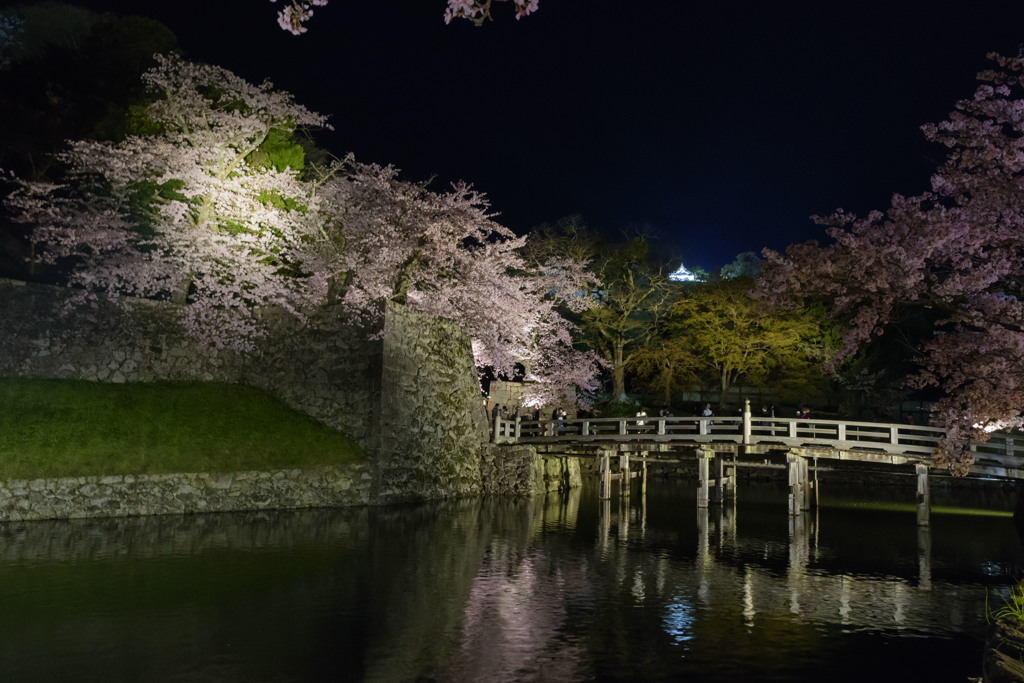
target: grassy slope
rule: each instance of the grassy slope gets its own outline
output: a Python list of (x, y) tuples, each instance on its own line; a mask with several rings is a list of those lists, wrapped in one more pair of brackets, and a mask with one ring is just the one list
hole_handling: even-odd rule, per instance
[(263, 470), (356, 462), (364, 457), (360, 448), (341, 434), (322, 425), (259, 390), (233, 385), (205, 383), (102, 384), (82, 381), (0, 378), (0, 479), (173, 472)]

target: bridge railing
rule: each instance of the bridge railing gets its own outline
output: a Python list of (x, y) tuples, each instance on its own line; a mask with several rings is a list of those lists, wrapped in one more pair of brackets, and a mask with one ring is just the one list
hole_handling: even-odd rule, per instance
[(897, 446), (902, 451), (929, 453), (934, 449), (943, 432), (935, 428), (906, 425), (795, 418), (772, 418), (737, 416), (716, 417), (653, 417), (586, 418), (559, 420), (495, 420), (495, 438), (501, 441), (514, 440), (526, 442), (551, 441), (628, 441), (642, 439), (656, 441), (711, 441), (716, 440), (749, 443), (811, 444), (821, 442), (842, 447), (879, 448), (892, 451)]
[(505, 441), (511, 434), (517, 434), (516, 440), (524, 442), (551, 441), (596, 441), (601, 440), (622, 441), (651, 438), (662, 441), (681, 440), (691, 440), (695, 437), (709, 439), (718, 437), (736, 441), (741, 440), (743, 422), (741, 417), (719, 418), (687, 417), (670, 418), (590, 418), (555, 420), (497, 420), (495, 435), (497, 440)]
[[(713, 417), (633, 417), (524, 420), (495, 418), (493, 437), (496, 443), (589, 442), (627, 442), (632, 441), (669, 442), (731, 442), (747, 444), (776, 444), (792, 447), (828, 447), (843, 451), (878, 451), (924, 457), (931, 456), (943, 435), (942, 429), (926, 426), (799, 418), (754, 417), (747, 413), (741, 416)], [(976, 457), (972, 472), (984, 475), (1024, 478), (1024, 435), (994, 433), (986, 443), (972, 443), (969, 447)]]

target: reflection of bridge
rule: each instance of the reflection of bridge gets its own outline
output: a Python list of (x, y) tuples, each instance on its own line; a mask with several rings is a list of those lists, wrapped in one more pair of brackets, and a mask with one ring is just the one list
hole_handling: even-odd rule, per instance
[[(931, 629), (947, 623), (950, 634), (963, 631), (966, 620), (980, 621), (977, 604), (984, 594), (982, 588), (957, 590), (939, 601), (933, 597), (931, 529), (918, 526), (915, 548), (907, 548), (906, 553), (916, 551), (916, 576), (835, 573), (815, 568), (816, 559), (822, 551), (818, 545), (818, 521), (815, 513), (803, 513), (790, 518), (787, 549), (773, 548), (772, 553), (788, 552), (783, 572), (746, 562), (729, 561), (726, 556), (738, 543), (736, 505), (697, 510), (697, 532), (694, 568), (698, 586), (694, 596), (698, 602), (740, 601), (745, 626), (753, 626), (759, 615), (772, 617), (789, 612), (815, 622), (838, 624), (845, 627), (879, 629), (917, 627), (927, 623)], [(644, 501), (621, 499), (617, 505), (611, 501), (602, 501), (599, 510), (598, 546), (604, 554), (610, 554), (618, 544), (626, 544), (634, 534), (642, 537), (647, 533)], [(648, 586), (666, 583), (659, 577), (649, 577)], [(569, 503), (578, 505), (579, 497), (570, 496)], [(684, 607), (691, 613), (695, 610), (692, 604)]]
[[(651, 460), (664, 461), (666, 457), (695, 459), (698, 472), (698, 507), (706, 507), (708, 501), (721, 502), (734, 486), (736, 467), (765, 466), (764, 455), (784, 452), (789, 475), (791, 515), (810, 508), (817, 498), (816, 477), (812, 482), (810, 462), (825, 459), (865, 462), (884, 467), (913, 466), (918, 481), (917, 494), (919, 524), (928, 525), (930, 504), (928, 477), (934, 451), (944, 431), (922, 426), (797, 418), (752, 417), (748, 403), (741, 417), (651, 417), (585, 418), (570, 420), (531, 420), (494, 418), (493, 438), (496, 443), (524, 443), (537, 445), (542, 452), (553, 455), (597, 456), (601, 459), (601, 498), (609, 497), (613, 480), (627, 482), (635, 476), (646, 482), (646, 463)], [(995, 432), (987, 442), (969, 444), (975, 459), (968, 476), (1024, 479), (1024, 437)], [(641, 462), (639, 471), (631, 470), (630, 453)], [(611, 456), (618, 456), (619, 472), (611, 473)], [(622, 493), (628, 493), (628, 486), (621, 486)]]

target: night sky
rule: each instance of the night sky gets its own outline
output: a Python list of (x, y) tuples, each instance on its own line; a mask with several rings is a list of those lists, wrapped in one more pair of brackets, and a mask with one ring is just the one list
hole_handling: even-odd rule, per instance
[(336, 131), (318, 139), (337, 156), (352, 151), (360, 161), (395, 164), (414, 180), (436, 177), (435, 190), (462, 178), (488, 194), (499, 221), (521, 234), (536, 224), (580, 212), (591, 226), (613, 233), (641, 228), (659, 240), (659, 253), (714, 270), (741, 252), (819, 238), (823, 233), (808, 218), (840, 207), (859, 212), (886, 207), (892, 192), (922, 192), (943, 150), (924, 142), (918, 126), (944, 118), (957, 99), (970, 96), (988, 51), (1015, 54), (1024, 39), (1024, 1), (1008, 1), (807, 3), (568, 0), (541, 0), (538, 13), (516, 22), (509, 3), (495, 3), (496, 21), (479, 28), (465, 21), (443, 24), (444, 0), (335, 0), (317, 10), (306, 35), (295, 37), (276, 27), (276, 5), (264, 0), (93, 1), (76, 2), (85, 7), (151, 16), (174, 30), (187, 58), (221, 65), (255, 82), (268, 78), (309, 108), (330, 115)]

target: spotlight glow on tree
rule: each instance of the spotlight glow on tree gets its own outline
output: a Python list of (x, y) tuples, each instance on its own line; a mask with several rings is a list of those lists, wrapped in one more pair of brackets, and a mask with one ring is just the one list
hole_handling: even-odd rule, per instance
[(588, 394), (596, 389), (597, 358), (573, 348), (574, 326), (557, 313), (556, 305), (578, 310), (590, 304), (580, 293), (581, 268), (555, 259), (528, 265), (518, 252), (524, 241), (491, 219), (485, 196), (462, 183), (441, 194), (399, 178), (397, 169), (346, 160), (301, 176), (302, 151), (290, 138), (299, 126), (326, 126), (326, 118), (302, 107), (267, 83), (255, 86), (221, 68), (189, 63), (175, 56), (157, 57), (157, 66), (143, 77), (156, 98), (139, 116), (142, 131), (120, 142), (74, 141), (60, 158), (70, 170), (64, 183), (21, 182), (8, 202), (19, 221), (30, 224), (44, 260), (71, 264), (71, 283), (87, 291), (179, 300), (186, 329), (204, 343), (250, 351), (264, 330), (260, 311), (272, 307), (302, 319), (325, 303), (346, 320), (379, 323), (382, 300), (391, 299), (461, 323), (472, 336), (477, 363), (510, 375), (516, 361), (530, 365), (537, 400), (562, 395), (571, 387)]

